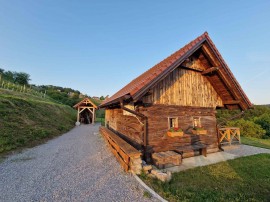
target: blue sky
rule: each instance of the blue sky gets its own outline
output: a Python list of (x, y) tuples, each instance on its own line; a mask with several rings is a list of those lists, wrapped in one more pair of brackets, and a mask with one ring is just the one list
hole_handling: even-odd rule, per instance
[(147, 1), (138, 0), (134, 1), (129, 0), (117, 1), (96, 1), (32, 0), (0, 0), (0, 68), (13, 71), (21, 71), (29, 73), (34, 84), (51, 84), (76, 89), (91, 96), (112, 95), (130, 81), (198, 36), (207, 31), (251, 101), (256, 104), (263, 104), (270, 103), (270, 46), (270, 0), (249, 1), (245, 0), (229, 1), (182, 1), (167, 1), (163, 0)]

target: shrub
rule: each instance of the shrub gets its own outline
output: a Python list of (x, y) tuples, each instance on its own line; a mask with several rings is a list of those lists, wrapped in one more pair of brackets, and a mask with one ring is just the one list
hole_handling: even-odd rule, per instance
[(256, 124), (260, 125), (266, 132), (266, 135), (269, 136), (270, 136), (270, 114), (264, 114), (262, 115), (254, 120)]
[(251, 121), (242, 119), (238, 119), (240, 120), (230, 121), (229, 120), (228, 125), (231, 126), (235, 127), (239, 127), (241, 131), (241, 135), (244, 136), (249, 137), (262, 138), (266, 133), (266, 131), (259, 125)]

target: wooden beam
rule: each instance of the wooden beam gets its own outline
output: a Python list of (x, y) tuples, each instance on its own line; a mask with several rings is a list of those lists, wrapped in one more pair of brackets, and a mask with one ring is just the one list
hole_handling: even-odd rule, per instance
[[(93, 112), (90, 108), (86, 108), (92, 113), (93, 115)], [(94, 109), (93, 108), (93, 110), (94, 110)]]
[(208, 69), (207, 69), (201, 73), (203, 74), (201, 75), (204, 75), (215, 72), (220, 68), (218, 67), (212, 67)]
[(181, 65), (180, 68), (187, 69), (187, 70), (191, 70), (199, 72), (203, 72), (203, 70), (202, 69), (198, 69), (185, 66)]
[(79, 109), (79, 113), (83, 112), (86, 108), (83, 108), (81, 111), (81, 108), (77, 108)]
[(81, 106), (78, 108), (91, 108), (91, 109), (95, 107), (87, 106)]
[(223, 104), (225, 105), (229, 105), (240, 104), (240, 100), (231, 100), (229, 101), (224, 101)]

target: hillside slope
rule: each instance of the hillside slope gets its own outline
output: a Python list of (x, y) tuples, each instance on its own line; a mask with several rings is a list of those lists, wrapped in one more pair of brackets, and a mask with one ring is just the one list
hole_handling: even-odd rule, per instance
[(47, 99), (40, 98), (33, 96), (0, 89), (0, 154), (17, 148), (35, 145), (48, 139), (61, 134), (71, 129), (74, 125), (76, 118), (76, 111), (68, 106), (55, 103)]

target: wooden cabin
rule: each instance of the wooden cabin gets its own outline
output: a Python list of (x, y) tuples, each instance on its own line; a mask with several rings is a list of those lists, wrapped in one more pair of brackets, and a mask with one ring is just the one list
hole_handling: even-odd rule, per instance
[[(206, 32), (183, 47), (132, 81), (115, 94), (103, 102), (100, 107), (106, 109), (105, 121), (108, 128), (137, 149), (144, 152), (146, 160), (150, 162), (152, 153), (166, 151), (174, 151), (180, 147), (202, 144), (207, 147), (207, 153), (211, 153), (219, 151), (216, 117), (216, 108), (222, 108), (247, 110), (253, 106), (232, 73), (214, 44), (210, 38), (207, 32)], [(167, 136), (167, 131), (172, 127), (179, 127), (183, 129), (183, 135), (174, 137)], [(193, 134), (193, 127), (198, 125), (202, 127), (206, 130), (206, 134)]]
[(88, 124), (94, 124), (95, 122), (96, 112), (97, 106), (88, 98), (84, 98), (84, 99), (75, 105), (73, 106), (77, 111), (77, 123)]

